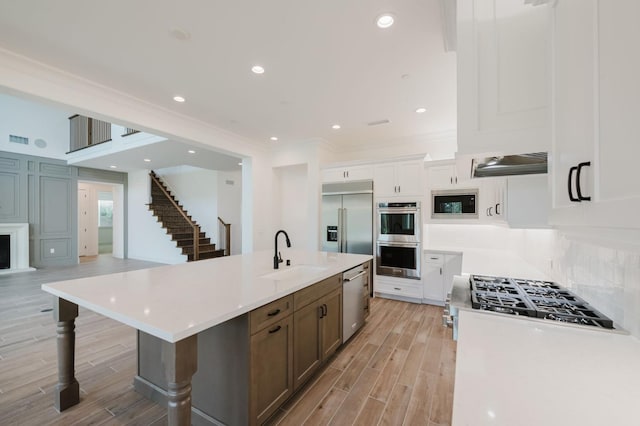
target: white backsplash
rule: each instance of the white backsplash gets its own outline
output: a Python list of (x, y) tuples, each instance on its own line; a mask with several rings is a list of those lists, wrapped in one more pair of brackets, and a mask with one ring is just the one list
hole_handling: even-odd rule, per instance
[(640, 337), (640, 253), (624, 249), (601, 245), (593, 242), (582, 241), (558, 232), (554, 244), (553, 250), (554, 266), (551, 275), (555, 280), (572, 290), (636, 337)]
[(539, 230), (533, 229), (524, 230), (492, 225), (425, 225), (424, 233), (427, 246), (472, 249), (502, 250), (518, 257), (560, 284), (572, 290), (633, 335), (640, 338), (640, 252), (624, 244), (616, 244), (604, 239), (600, 241), (596, 237), (584, 238), (579, 234), (568, 234), (558, 230), (544, 229)]

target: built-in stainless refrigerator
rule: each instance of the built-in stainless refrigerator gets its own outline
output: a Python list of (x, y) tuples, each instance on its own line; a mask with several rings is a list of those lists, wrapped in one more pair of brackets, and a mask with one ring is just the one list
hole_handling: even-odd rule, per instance
[(322, 198), (322, 251), (364, 254), (373, 255), (373, 181), (361, 181), (359, 182), (331, 183), (323, 185)]

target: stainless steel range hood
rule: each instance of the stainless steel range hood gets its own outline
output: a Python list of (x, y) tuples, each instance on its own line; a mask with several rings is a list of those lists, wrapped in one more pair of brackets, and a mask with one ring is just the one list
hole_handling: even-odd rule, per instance
[(514, 155), (492, 156), (472, 159), (471, 177), (475, 178), (482, 177), (506, 176), (547, 173), (547, 152), (534, 153)]

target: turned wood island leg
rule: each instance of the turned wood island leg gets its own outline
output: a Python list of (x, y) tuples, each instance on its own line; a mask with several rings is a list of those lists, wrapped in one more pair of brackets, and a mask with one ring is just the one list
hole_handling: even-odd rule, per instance
[(167, 380), (168, 414), (168, 422), (169, 426), (191, 426), (191, 380), (193, 375), (197, 369), (197, 334), (174, 343), (162, 341), (161, 358), (165, 371), (165, 376)]
[(75, 319), (78, 315), (78, 306), (75, 304), (60, 298), (54, 298), (54, 319), (57, 323), (57, 344), (58, 366), (58, 382), (54, 389), (55, 399), (54, 404), (56, 409), (60, 412), (79, 403), (79, 384), (76, 379), (74, 366), (75, 356)]

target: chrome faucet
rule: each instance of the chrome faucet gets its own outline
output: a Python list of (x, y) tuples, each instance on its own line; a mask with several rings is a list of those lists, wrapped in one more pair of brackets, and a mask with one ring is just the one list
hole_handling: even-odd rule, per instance
[(281, 232), (285, 235), (287, 247), (291, 247), (290, 239), (289, 238), (287, 233), (283, 230), (279, 230), (275, 235), (275, 243), (274, 264), (274, 269), (279, 269), (279, 263), (283, 262), (280, 252), (278, 250), (278, 237)]

